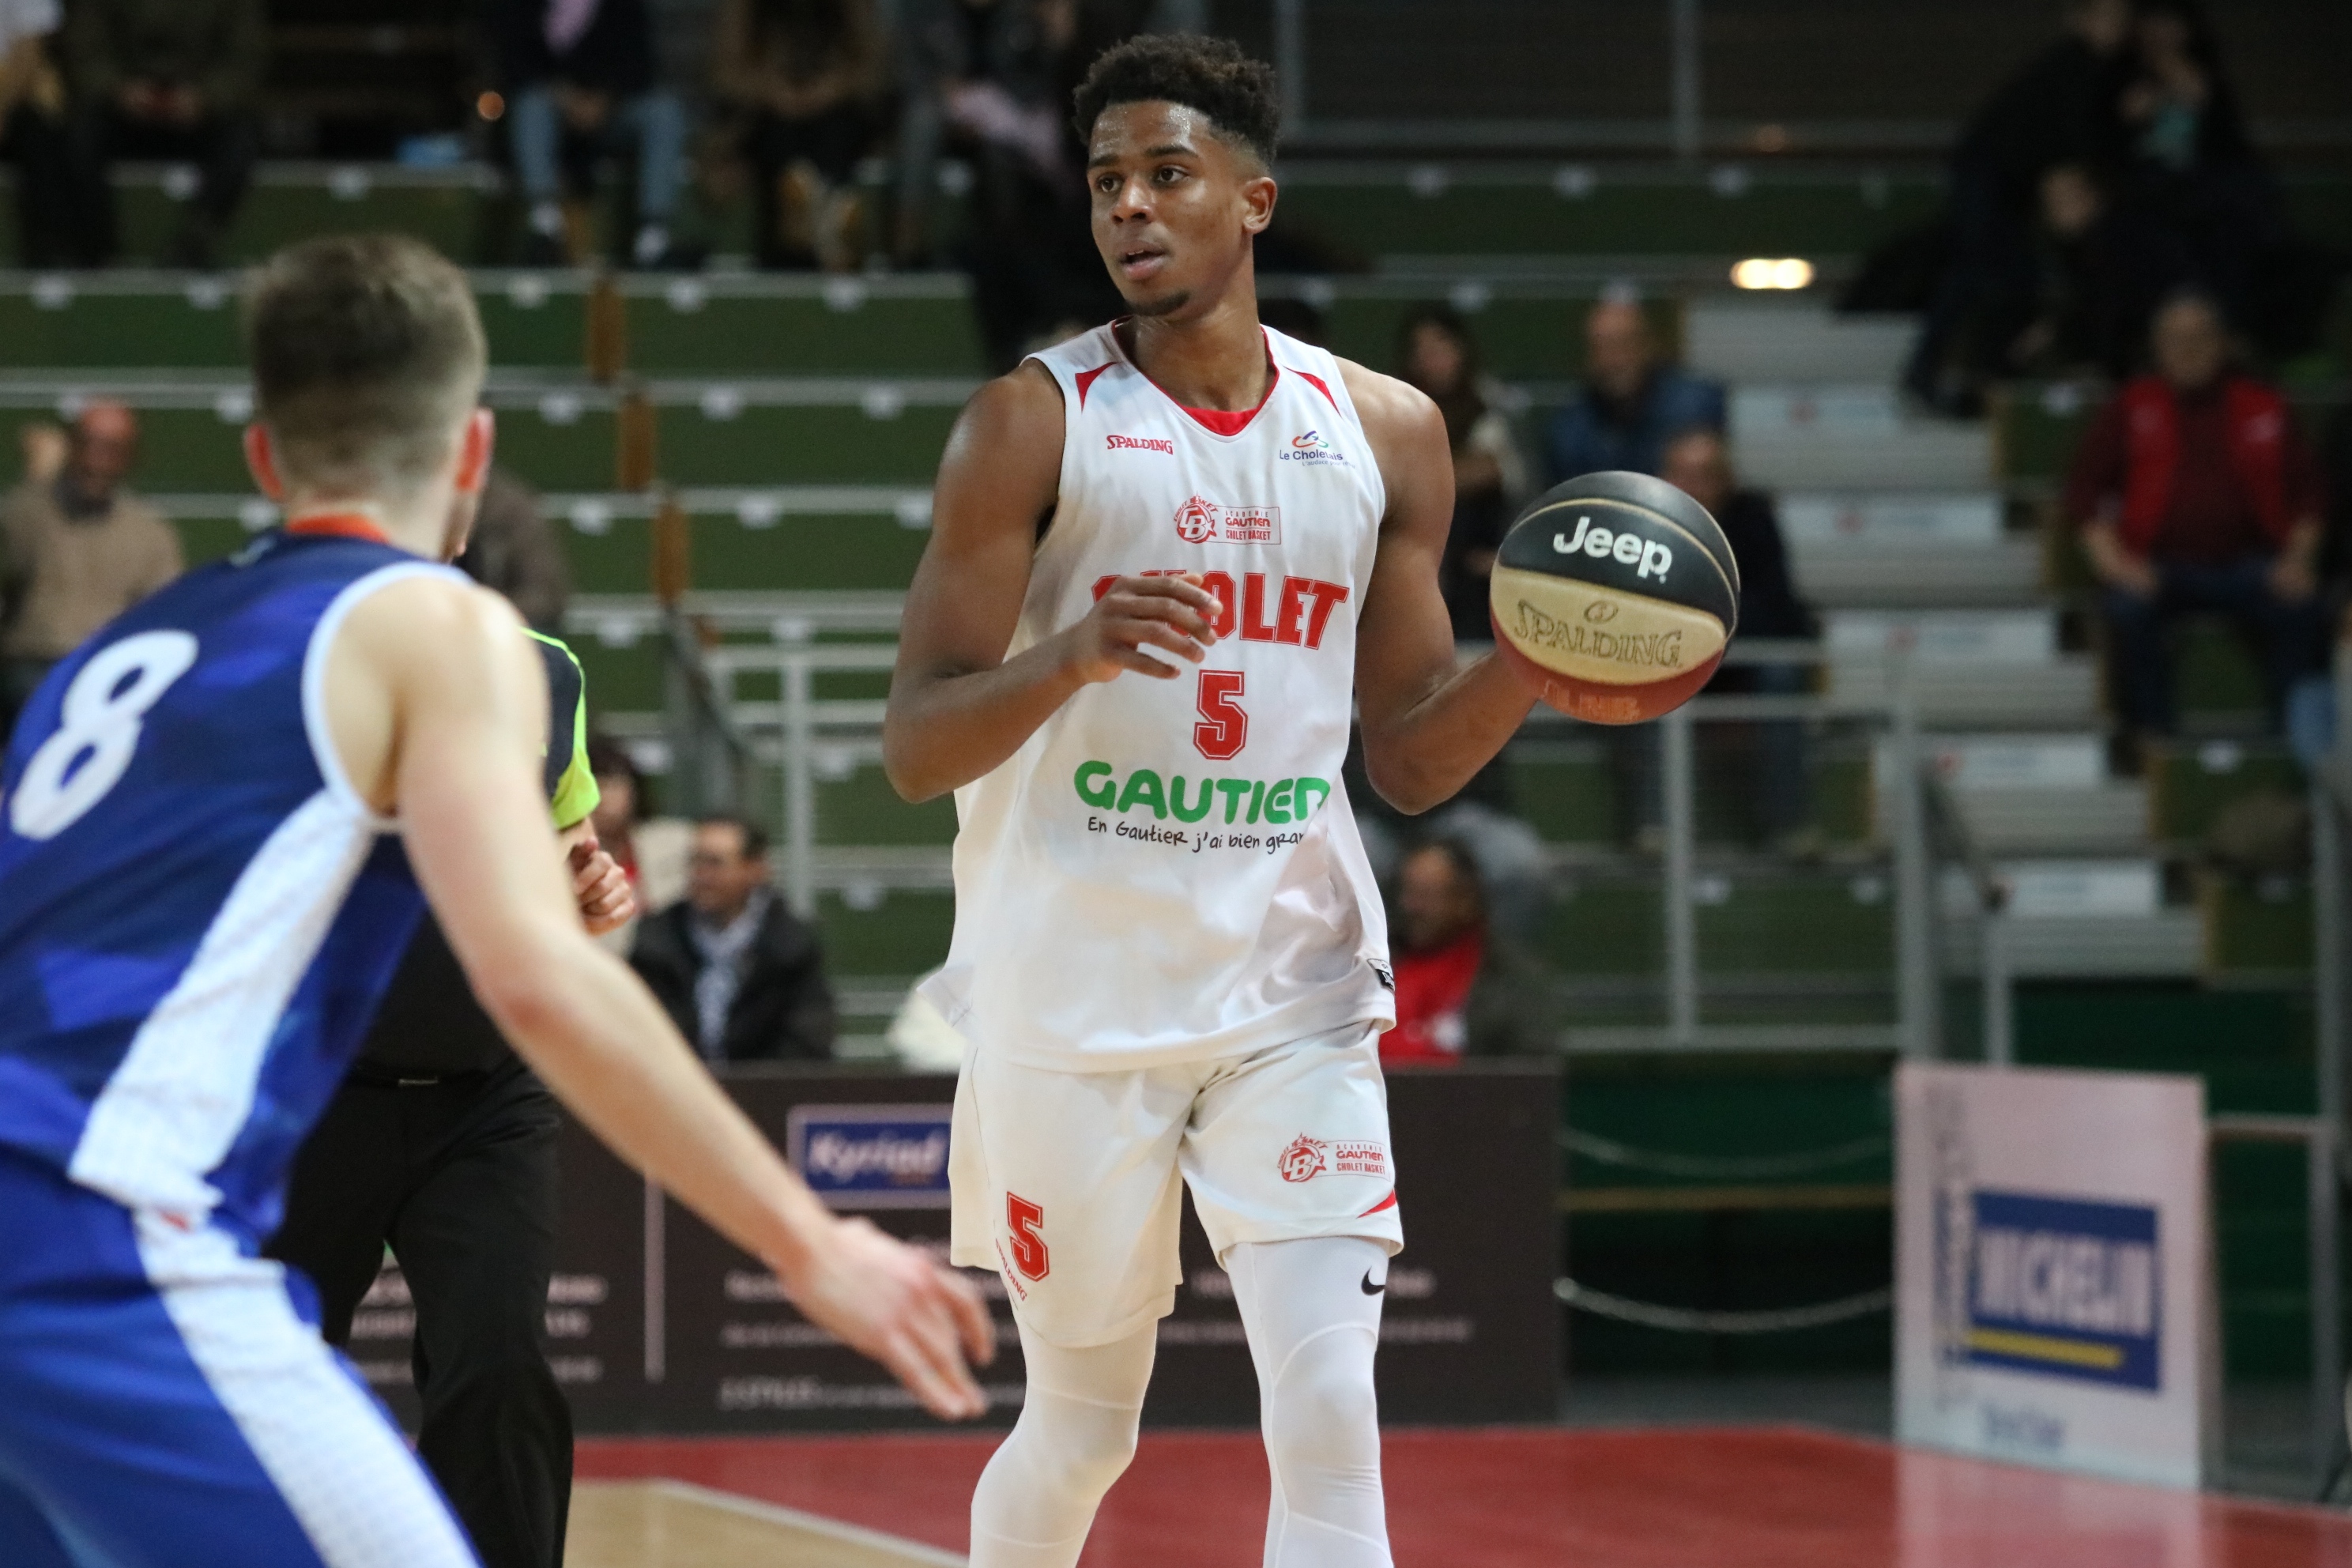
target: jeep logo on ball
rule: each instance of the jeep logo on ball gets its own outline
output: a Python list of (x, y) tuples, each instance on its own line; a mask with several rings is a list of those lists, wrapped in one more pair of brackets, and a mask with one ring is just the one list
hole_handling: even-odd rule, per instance
[(1673, 551), (1664, 543), (1645, 540), (1632, 531), (1615, 531), (1604, 527), (1593, 527), (1590, 516), (1580, 517), (1574, 535), (1554, 534), (1554, 549), (1562, 555), (1581, 552), (1595, 559), (1612, 558), (1621, 564), (1637, 566), (1636, 579), (1656, 576), (1662, 583), (1666, 577), (1673, 561)]

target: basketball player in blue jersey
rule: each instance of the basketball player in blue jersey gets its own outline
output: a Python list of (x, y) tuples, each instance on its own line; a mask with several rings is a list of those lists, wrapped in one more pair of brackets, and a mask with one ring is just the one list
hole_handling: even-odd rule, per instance
[(543, 674), (511, 608), (441, 564), (461, 548), (491, 453), (482, 332), (466, 279), (420, 243), (393, 237), (317, 240), (283, 252), (258, 272), (247, 309), (257, 416), (247, 437), (251, 467), (289, 521), (232, 561), (188, 575), (109, 626), (55, 670), (20, 718), (0, 795), (0, 1562), (13, 1568), (462, 1568), (473, 1554), (393, 1425), (297, 1310), (279, 1267), (256, 1255), (278, 1222), (287, 1163), (336, 1084), (429, 899), (477, 996), (547, 1084), (621, 1153), (771, 1268), (804, 1314), (887, 1365), (936, 1414), (969, 1416), (983, 1406), (964, 1362), (989, 1354), (987, 1317), (964, 1283), (866, 1226), (833, 1219), (724, 1097), (633, 974), (587, 936), (549, 831), (538, 775), (548, 699)]
[(1133, 314), (1035, 356), (978, 393), (952, 435), (937, 479), (933, 531), (909, 594), (884, 742), (890, 777), (911, 800), (958, 792), (957, 921), (949, 961), (926, 991), (968, 1040), (951, 1150), (955, 1261), (1001, 1270), (1021, 1333), (1028, 1383), (1023, 1415), (981, 1479), (971, 1513), (972, 1568), (1071, 1568), (1102, 1495), (1130, 1458), (1160, 1319), (1173, 1307), (1181, 1179), (1232, 1281), (1257, 1372), (1272, 1481), (1266, 1568), (1386, 1568), (1372, 1366), (1389, 1258), (1403, 1245), (1375, 1035), (1393, 1021), (1380, 900), (1339, 779), (1354, 707), (1373, 786), (1408, 813), (1444, 802), (1498, 752), (1531, 708), (1531, 689), (1492, 656), (1459, 666), (1436, 576), (1454, 500), (1444, 424), (1423, 394), (1260, 325), (1252, 244), (1275, 216), (1273, 73), (1221, 40), (1160, 36), (1123, 44), (1097, 59), (1076, 96), (1097, 248)]

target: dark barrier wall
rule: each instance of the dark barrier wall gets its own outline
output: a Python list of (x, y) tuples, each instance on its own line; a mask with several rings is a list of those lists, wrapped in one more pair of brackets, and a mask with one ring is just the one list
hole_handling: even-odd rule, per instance
[[(548, 1317), (550, 1352), (583, 1432), (801, 1431), (919, 1425), (927, 1420), (877, 1368), (835, 1343), (783, 1301), (769, 1271), (646, 1184), (574, 1127), (563, 1146), (565, 1208)], [(1408, 1247), (1391, 1268), (1379, 1368), (1382, 1416), (1395, 1423), (1541, 1422), (1554, 1415), (1558, 1377), (1555, 1071), (1549, 1064), (1502, 1063), (1391, 1076), (1389, 1093)], [(948, 1235), (944, 1156), (952, 1079), (816, 1071), (736, 1074), (728, 1084), (738, 1102), (833, 1202), (944, 1257)], [(1255, 1424), (1255, 1383), (1229, 1284), (1186, 1205), (1182, 1289), (1162, 1330), (1147, 1420), (1195, 1426)], [(388, 1268), (354, 1328), (353, 1357), (405, 1420), (415, 1418), (407, 1358), (413, 1315), (396, 1269)], [(1001, 1328), (1000, 1360), (982, 1378), (993, 1396), (992, 1425), (1009, 1425), (1021, 1402), (1021, 1361), (1001, 1282), (980, 1277)]]

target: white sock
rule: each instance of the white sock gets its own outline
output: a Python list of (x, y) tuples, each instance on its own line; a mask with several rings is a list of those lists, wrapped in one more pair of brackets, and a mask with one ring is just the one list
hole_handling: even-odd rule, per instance
[(561, 204), (551, 199), (532, 203), (529, 216), (530, 227), (538, 234), (550, 237), (562, 237), (563, 231), (563, 216)]
[(1265, 1568), (1390, 1568), (1373, 1373), (1382, 1296), (1365, 1286), (1384, 1284), (1389, 1262), (1384, 1246), (1360, 1237), (1331, 1237), (1235, 1246), (1225, 1258), (1259, 1380), (1263, 1431), (1273, 1480)]
[(1132, 1458), (1143, 1399), (1156, 1348), (1156, 1322), (1124, 1340), (1076, 1351), (1054, 1346), (1020, 1329), (1027, 1375), (1025, 1404), (1014, 1428), (987, 1464), (971, 1505), (970, 1568), (1075, 1568), (1099, 1501)]
[(668, 235), (665, 225), (648, 223), (640, 226), (634, 242), (634, 257), (638, 265), (648, 265), (660, 258), (667, 247)]

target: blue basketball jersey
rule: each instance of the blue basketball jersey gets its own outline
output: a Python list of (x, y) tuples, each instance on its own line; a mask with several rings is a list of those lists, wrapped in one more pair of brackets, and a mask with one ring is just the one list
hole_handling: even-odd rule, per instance
[(134, 1209), (155, 1210), (185, 1223), (207, 1217), (252, 1244), (276, 1228), (285, 1173), (299, 1143), (333, 1090), (424, 909), (398, 839), (342, 777), (322, 710), (325, 654), (343, 616), (370, 592), (410, 574), (449, 573), (385, 544), (351, 537), (270, 534), (234, 559), (191, 574), (110, 625), (55, 669), (20, 715), (0, 791), (0, 1142)]

